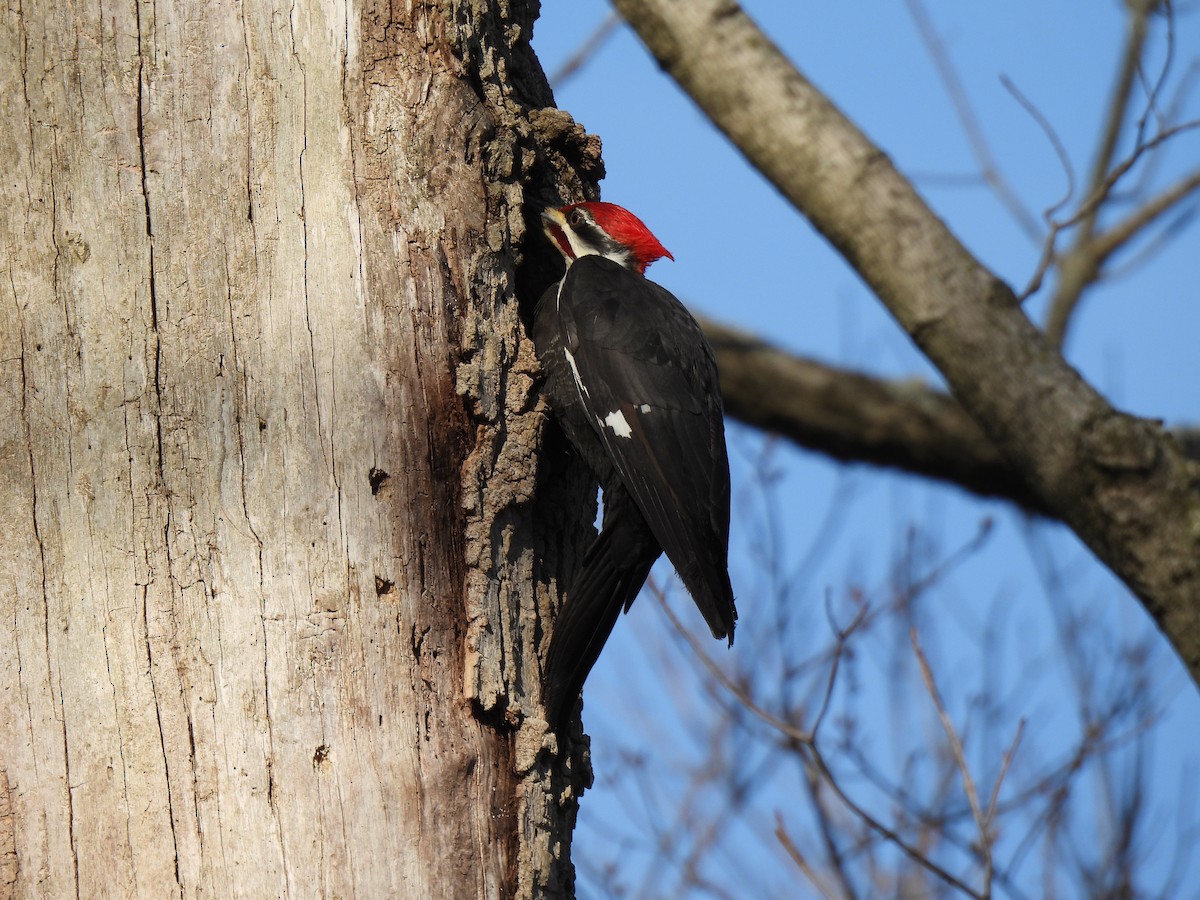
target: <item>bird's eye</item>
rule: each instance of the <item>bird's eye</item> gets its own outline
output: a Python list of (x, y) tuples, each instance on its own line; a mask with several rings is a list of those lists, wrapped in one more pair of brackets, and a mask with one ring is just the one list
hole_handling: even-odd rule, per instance
[(579, 226), (584, 221), (582, 213), (576, 209), (570, 212), (567, 217), (567, 222), (572, 228)]

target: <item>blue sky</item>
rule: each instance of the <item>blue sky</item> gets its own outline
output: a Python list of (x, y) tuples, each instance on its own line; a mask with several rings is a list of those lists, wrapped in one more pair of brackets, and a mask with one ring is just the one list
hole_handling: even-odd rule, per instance
[[(603, 140), (607, 172), (601, 195), (637, 212), (675, 256), (648, 273), (697, 310), (767, 337), (799, 353), (885, 375), (938, 378), (856, 276), (653, 63), (631, 32), (623, 26), (580, 73), (555, 92), (558, 104)], [(770, 449), (780, 554), (791, 565), (811, 552), (833, 512), (838, 527), (787, 594), (799, 620), (823, 627), (822, 598), (853, 583), (878, 588), (889, 579), (909, 527), (916, 525), (929, 559), (944, 557), (969, 540), (986, 516), (996, 523), (984, 550), (955, 567), (922, 619), (922, 639), (937, 647), (946, 678), (973, 684), (982, 678), (977, 636), (996, 617), (1003, 647), (1014, 667), (1053, 655), (1062, 608), (1103, 621), (1114, 634), (1153, 634), (1154, 626), (1127, 594), (1063, 528), (1029, 522), (1003, 504), (975, 501), (956, 490), (855, 466), (838, 466), (786, 446)], [(966, 137), (904, 3), (817, 4), (758, 0), (743, 5), (791, 58), (913, 178), (924, 197), (983, 261), (1019, 289), (1028, 281), (1040, 252), (989, 190), (962, 181), (979, 170)], [(1121, 42), (1123, 5), (1112, 0), (1062, 0), (1056, 3), (965, 4), (942, 1), (927, 6), (1002, 171), (1035, 216), (1062, 197), (1068, 180), (1049, 142), (1000, 81), (1005, 75), (1054, 126), (1081, 180), (1090, 160)], [(1115, 403), (1138, 414), (1179, 422), (1200, 421), (1200, 295), (1200, 229), (1194, 222), (1149, 262), (1090, 291), (1069, 335), (1068, 358)], [(707, 698), (689, 697), (700, 677), (678, 653), (668, 702), (661, 668), (646, 668), (645, 657), (674, 642), (662, 611), (644, 596), (617, 629), (585, 692), (598, 786), (584, 798), (575, 854), (580, 858), (580, 896), (603, 896), (593, 866), (622, 852), (638, 814), (620, 783), (637, 730), (667, 730), (645, 753), (660, 754), (674, 709), (703, 718)], [(1164, 714), (1154, 742), (1154, 775), (1150, 790), (1162, 847), (1173, 844), (1180, 786), (1200, 768), (1200, 699), (1172, 653), (1158, 640), (1154, 663)], [(760, 559), (764, 499), (753, 478), (763, 442), (745, 429), (731, 427), (735, 503), (732, 574), (741, 614), (735, 660), (765, 653), (762, 623), (772, 617)], [(555, 72), (609, 14), (608, 4), (594, 0), (545, 0), (533, 43), (548, 73)], [(1038, 751), (1053, 754), (1056, 734), (1069, 739), (1071, 718), (1056, 711), (1071, 674), (1048, 663), (1019, 683), (1028, 696), (1023, 714), (1041, 722)], [(1169, 148), (1155, 177), (1160, 186), (1200, 158), (1200, 134), (1184, 136)], [(1177, 73), (1200, 54), (1200, 14), (1192, 11), (1177, 22)], [(1122, 663), (1095, 649), (1091, 685), (1121, 685)], [(1070, 584), (1049, 592), (1033, 558), (1051, 559)], [(663, 896), (664, 886), (641, 874), (625, 880), (635, 896)], [(769, 851), (748, 831), (733, 846), (748, 859)], [(701, 750), (681, 743), (665, 755), (681, 754), (680, 769), (694, 762)], [(884, 723), (885, 690), (863, 706)], [(1162, 60), (1162, 26), (1151, 39), (1152, 61)], [(1187, 117), (1200, 118), (1200, 97), (1193, 97)], [(626, 853), (630, 868), (653, 862)], [(1165, 849), (1150, 865), (1170, 867)], [(1039, 296), (1028, 307), (1040, 319)], [(1200, 885), (1200, 859), (1190, 870)], [(687, 619), (687, 602), (673, 605)]]

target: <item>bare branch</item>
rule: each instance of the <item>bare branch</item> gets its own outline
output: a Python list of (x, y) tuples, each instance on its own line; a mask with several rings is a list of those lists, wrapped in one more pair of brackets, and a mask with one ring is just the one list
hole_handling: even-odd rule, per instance
[(1139, 128), (1137, 148), (1127, 161), (1128, 165), (1113, 167), (1115, 152), (1126, 122), (1133, 86), (1139, 74), (1151, 15), (1158, 0), (1138, 0), (1128, 4), (1127, 30), (1116, 82), (1111, 96), (1087, 181), (1088, 196), (1074, 220), (1078, 223), (1072, 246), (1060, 261), (1058, 282), (1050, 302), (1045, 331), (1051, 342), (1060, 349), (1063, 345), (1069, 322), (1082, 297), (1084, 289), (1099, 276), (1099, 264), (1092, 246), (1100, 209), (1115, 183), (1142, 153), (1143, 142)]
[[(1109, 198), (1118, 182), (1148, 153), (1176, 136), (1200, 127), (1200, 119), (1165, 128), (1150, 140), (1136, 147), (1132, 153), (1112, 170), (1104, 181), (1079, 207), (1071, 217), (1063, 221), (1050, 221), (1050, 227), (1037, 268), (1029, 284), (1020, 296), (1022, 301), (1040, 288), (1045, 275), (1056, 259), (1056, 241), (1061, 232), (1094, 217)], [(1077, 243), (1075, 249), (1060, 261), (1060, 285), (1055, 297), (1065, 297), (1061, 292), (1063, 284), (1073, 279), (1085, 278), (1088, 285), (1100, 276), (1101, 265), (1119, 245), (1137, 235), (1134, 229), (1105, 251), (1104, 237), (1094, 238), (1086, 245)], [(1071, 303), (1052, 300), (1045, 330), (1049, 338), (1061, 346), (1069, 320), (1082, 296), (1082, 291), (1086, 284), (1082, 284)], [(1152, 201), (1126, 221), (1143, 218), (1142, 228), (1190, 193), (1190, 187), (1177, 197), (1172, 194), (1174, 188), (1166, 191), (1157, 200), (1170, 199), (1168, 205), (1160, 210), (1153, 207), (1156, 201)], [(1185, 178), (1176, 188), (1188, 182)]]
[[(950, 483), (978, 495), (1008, 500), (1031, 512), (1053, 516), (986, 435), (948, 394), (914, 379), (893, 380), (878, 378), (797, 356), (744, 332), (702, 317), (705, 334), (716, 353), (727, 415), (836, 459), (885, 466)], [(1193, 431), (1174, 431), (1189, 458), (1200, 461), (1200, 440)]]
[(811, 730), (811, 740), (815, 741), (829, 709), (841, 662), (850, 638), (867, 620), (869, 610), (866, 605), (861, 606), (850, 624), (844, 628), (837, 627), (833, 620), (833, 616), (827, 598), (826, 607), (827, 617), (835, 633), (835, 645), (825, 691)]
[[(823, 779), (813, 766), (805, 760), (803, 770), (805, 787), (808, 793), (817, 822), (817, 827), (825, 852), (827, 863), (846, 900), (854, 900), (856, 895), (846, 863), (846, 855), (839, 846), (835, 831), (834, 812), (826, 801), (822, 793)], [(799, 757), (804, 760), (802, 752)]]
[(1090, 216), (1094, 216), (1112, 193), (1115, 187), (1128, 172), (1150, 152), (1177, 136), (1200, 128), (1200, 120), (1191, 120), (1164, 129), (1149, 140), (1137, 146), (1127, 157), (1117, 164), (1097, 188), (1081, 203), (1079, 208), (1072, 217), (1060, 223), (1063, 228), (1075, 226), (1083, 222)]
[(582, 69), (599, 51), (616, 32), (623, 21), (620, 14), (614, 11), (606, 18), (580, 46), (549, 78), (550, 85), (555, 90), (559, 89)]
[(1042, 241), (1043, 229), (1037, 218), (1027, 209), (1002, 173), (991, 152), (987, 139), (950, 58), (921, 0), (906, 0), (906, 6), (955, 110), (980, 169), (981, 175), (1013, 218), (1030, 239), (1038, 244)]
[(1046, 136), (1057, 157), (1067, 179), (1067, 188), (1062, 199), (1054, 204), (1043, 214), (1047, 221), (1060, 209), (1066, 205), (1074, 195), (1076, 190), (1074, 169), (1065, 146), (1050, 122), (1031, 100), (1006, 76), (1001, 75), (1001, 82), (1004, 87), (1017, 102), (1030, 116)]
[[(750, 711), (778, 732), (797, 742), (808, 743), (812, 734), (780, 718), (756, 702), (742, 685), (737, 684), (712, 658), (707, 649), (681, 623), (674, 611), (666, 601), (665, 591), (652, 574), (646, 583), (675, 630), (689, 645), (696, 659), (700, 661), (710, 677), (726, 690)], [(836, 675), (836, 665), (831, 667), (830, 692)]]
[[(1180, 75), (1174, 88), (1174, 94), (1166, 108), (1159, 111), (1157, 115), (1159, 133), (1169, 129), (1170, 123), (1181, 121), (1192, 92), (1200, 78), (1200, 59), (1193, 59)], [(1163, 158), (1160, 153), (1150, 157), (1142, 168), (1137, 180), (1129, 189), (1134, 196), (1142, 196), (1154, 180)], [(1169, 28), (1173, 28), (1174, 15), (1169, 17)]]
[(961, 741), (944, 705), (927, 659), (920, 645), (916, 629), (911, 627), (909, 634), (914, 655), (917, 661), (924, 686), (933, 703), (940, 722), (947, 737), (979, 835), (978, 849), (984, 865), (982, 897), (990, 898), (994, 868), (991, 849), (992, 840), (989, 829), (988, 816), (981, 805), (975, 783), (970, 771)]
[(814, 765), (838, 798), (850, 811), (872, 830), (894, 845), (913, 861), (942, 880), (969, 896), (983, 900), (983, 895), (930, 859), (924, 851), (908, 842), (903, 836), (877, 819), (850, 797), (841, 786), (815, 743), (809, 743), (806, 748)]
[(1047, 514), (1046, 508), (985, 435), (950, 396), (915, 379), (889, 381), (798, 357), (747, 334), (702, 318), (705, 333), (716, 353), (727, 413), (748, 424), (782, 436), (837, 459), (886, 466), (949, 482), (981, 496), (1006, 498), (1031, 511)]
[(1110, 265), (1106, 271), (1106, 277), (1112, 279), (1120, 278), (1144, 265), (1158, 253), (1167, 247), (1172, 240), (1192, 223), (1200, 206), (1200, 197), (1188, 203), (1172, 217), (1170, 221), (1160, 228), (1134, 253), (1117, 265)]
[[(755, 701), (748, 686), (730, 677), (712, 659), (705, 645), (684, 629), (666, 600), (663, 586), (652, 578), (649, 583), (652, 593), (675, 630), (689, 646), (691, 659), (697, 659), (711, 678), (743, 707), (765, 722), (783, 738), (785, 746), (792, 748), (802, 755), (814, 778), (827, 785), (840, 803), (868, 829), (895, 846), (931, 874), (971, 896), (983, 897), (959, 878), (933, 860), (920, 842), (903, 837), (900, 828), (887, 825), (867, 812), (840, 786), (817, 745), (818, 729), (826, 714), (839, 671), (839, 665), (846, 654), (851, 637), (870, 622), (875, 613), (866, 605), (861, 606), (847, 626), (838, 626), (827, 608), (835, 639), (834, 647), (827, 655), (830, 661), (824, 692), (812, 729), (806, 732), (764, 708)], [(909, 600), (944, 578), (950, 570), (977, 549), (990, 532), (990, 525), (984, 521), (976, 535), (935, 564), (905, 587), (903, 595)], [(818, 822), (835, 877), (846, 896), (854, 896), (852, 885), (840, 863), (842, 855), (835, 842), (823, 809), (816, 808)], [(801, 855), (810, 870), (812, 865)], [(906, 600), (898, 598), (897, 603), (904, 604)]]
[(828, 895), (828, 888), (791, 838), (781, 815), (777, 810), (775, 814), (775, 826), (774, 831), (775, 837), (796, 866), (809, 879), (810, 883), (824, 894)]
[(995, 781), (991, 792), (985, 817), (985, 822), (989, 830), (998, 810), (999, 796), (1002, 785), (1014, 759), (1024, 733), (1026, 721), (1023, 717), (1019, 723), (1011, 743), (1003, 756), (1000, 770)]
[(1146, 203), (1140, 208), (1121, 222), (1104, 232), (1096, 236), (1092, 250), (1098, 264), (1102, 264), (1118, 250), (1136, 236), (1144, 229), (1200, 188), (1200, 168), (1180, 180)]
[[(1094, 229), (1099, 210), (1110, 197), (1116, 185), (1145, 155), (1176, 136), (1200, 127), (1200, 120), (1194, 120), (1164, 129), (1148, 141), (1136, 147), (1130, 155), (1117, 165), (1083, 203), (1071, 218), (1061, 223), (1052, 223), (1046, 246), (1050, 251), (1059, 232), (1067, 228), (1079, 226), (1073, 249), (1060, 260), (1059, 272), (1060, 278), (1050, 305), (1046, 326), (1047, 337), (1058, 347), (1062, 346), (1069, 322), (1082, 297), (1083, 290), (1100, 277), (1102, 260), (1097, 254), (1097, 245)], [(1087, 240), (1081, 240), (1086, 228), (1090, 229)]]
[[(1129, 11), (1125, 44), (1123, 48), (1116, 81), (1109, 103), (1087, 182), (1089, 194), (1094, 194), (1105, 184), (1110, 172), (1116, 148), (1128, 117), (1128, 109), (1134, 83), (1139, 73), (1146, 40), (1148, 36), (1150, 15), (1156, 3), (1137, 0), (1126, 5)], [(1090, 239), (1095, 219), (1094, 208), (1081, 224), (1082, 240)]]
[(1166, 12), (1165, 17), (1167, 25), (1166, 53), (1157, 77), (1153, 84), (1149, 83), (1140, 60), (1137, 73), (1138, 79), (1147, 97), (1145, 109), (1137, 124), (1137, 143), (1141, 143), (1146, 132), (1147, 124), (1152, 116), (1157, 119), (1160, 131), (1171, 119), (1159, 109), (1158, 99), (1165, 85), (1175, 57), (1175, 18), (1172, 3), (1168, 2), (1154, 2), (1151, 11), (1160, 6), (1165, 7)]

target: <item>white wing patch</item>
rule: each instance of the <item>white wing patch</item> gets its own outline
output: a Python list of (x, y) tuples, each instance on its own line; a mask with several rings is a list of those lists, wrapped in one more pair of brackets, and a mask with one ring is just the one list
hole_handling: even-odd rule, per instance
[(639, 407), (639, 411), (644, 414), (650, 413), (652, 409), (649, 404), (643, 404)]
[(618, 409), (608, 414), (604, 419), (602, 424), (606, 425), (612, 429), (617, 436), (628, 439), (632, 438), (632, 430), (622, 411)]
[(588, 389), (583, 383), (573, 355), (570, 351), (564, 348), (564, 353), (571, 369), (577, 387), (583, 396), (590, 396)]

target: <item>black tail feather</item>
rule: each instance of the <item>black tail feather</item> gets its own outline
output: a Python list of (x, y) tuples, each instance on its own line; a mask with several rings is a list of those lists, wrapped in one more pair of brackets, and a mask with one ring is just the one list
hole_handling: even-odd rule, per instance
[(556, 730), (567, 722), (587, 678), (610, 634), (622, 609), (628, 609), (640, 590), (661, 550), (638, 513), (632, 510), (632, 515), (606, 515), (604, 528), (586, 554), (578, 577), (554, 622), (544, 675), (543, 702), (551, 727)]

